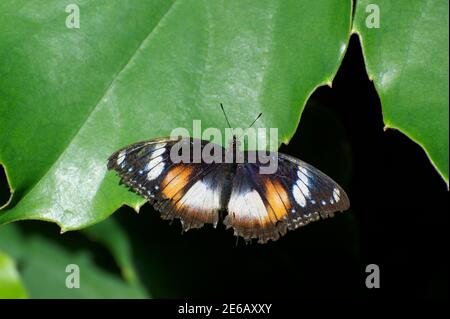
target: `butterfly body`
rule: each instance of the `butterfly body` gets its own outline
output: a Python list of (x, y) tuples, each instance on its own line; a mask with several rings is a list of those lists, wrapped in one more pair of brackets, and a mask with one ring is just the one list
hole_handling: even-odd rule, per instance
[[(261, 174), (261, 168), (265, 165), (254, 151), (245, 152), (240, 150), (239, 142), (234, 136), (227, 150), (203, 139), (181, 138), (164, 138), (141, 142), (123, 148), (111, 155), (108, 161), (108, 169), (114, 169), (125, 184), (148, 200), (164, 219), (179, 218), (184, 230), (201, 227), (206, 223), (215, 227), (223, 215), (223, 222), (227, 228), (234, 228), (234, 235), (249, 239), (257, 238), (260, 243), (276, 240), (290, 230), (303, 226), (313, 221), (332, 216), (337, 211), (343, 211), (349, 208), (349, 200), (343, 189), (327, 176), (308, 164), (288, 155), (275, 152), (265, 152), (266, 157), (278, 160), (277, 170), (271, 174)], [(208, 160), (198, 154), (199, 150), (217, 154), (215, 161)], [(189, 152), (180, 162), (181, 149)]]

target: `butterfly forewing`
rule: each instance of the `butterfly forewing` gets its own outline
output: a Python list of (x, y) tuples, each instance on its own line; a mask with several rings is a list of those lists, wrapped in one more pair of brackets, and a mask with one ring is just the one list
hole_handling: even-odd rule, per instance
[(294, 224), (288, 225), (290, 229), (303, 225), (320, 218), (332, 217), (335, 212), (344, 211), (348, 209), (350, 204), (347, 196), (344, 190), (334, 181), (329, 177), (314, 167), (294, 157), (279, 153), (279, 169), (276, 175), (290, 191), (289, 193), (294, 204), (291, 212), (294, 217)]

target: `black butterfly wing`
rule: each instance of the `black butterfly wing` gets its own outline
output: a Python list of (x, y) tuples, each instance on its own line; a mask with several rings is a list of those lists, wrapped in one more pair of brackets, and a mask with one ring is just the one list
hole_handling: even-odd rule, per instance
[[(121, 178), (122, 182), (146, 198), (153, 206), (157, 210), (161, 212), (161, 217), (165, 219), (180, 218), (184, 230), (201, 227), (206, 223), (217, 224), (220, 210), (224, 204), (223, 185), (229, 176), (220, 168), (220, 164), (203, 162), (198, 159), (194, 160), (194, 154), (198, 154), (198, 149), (202, 150), (209, 143), (198, 139), (179, 138), (177, 139), (159, 139), (133, 144), (114, 153), (108, 160), (108, 169), (114, 169)], [(185, 161), (173, 161), (174, 149), (177, 154), (180, 147), (189, 147), (189, 158)], [(214, 143), (214, 147), (219, 147), (224, 155), (225, 151)]]
[[(351, 206), (347, 195), (342, 187), (328, 176), (316, 168), (296, 158), (279, 152), (279, 170), (276, 174), (287, 184), (295, 182), (291, 189), (293, 198), (300, 210), (304, 214), (299, 214), (300, 222), (302, 217), (310, 217), (311, 214), (318, 213), (322, 218), (333, 217), (335, 212), (341, 212), (346, 210)], [(307, 223), (308, 221), (302, 221)]]
[(289, 229), (293, 229), (308, 224), (309, 222), (332, 216), (337, 211), (343, 211), (349, 208), (349, 200), (344, 190), (330, 178), (312, 166), (291, 156), (279, 153), (272, 154), (278, 157), (278, 170), (272, 174), (260, 174), (261, 163), (249, 163), (239, 164), (232, 183), (231, 194), (227, 207), (228, 213), (223, 223), (228, 227), (233, 227), (236, 235), (246, 239), (257, 238), (260, 243), (264, 243), (270, 240), (276, 240)]

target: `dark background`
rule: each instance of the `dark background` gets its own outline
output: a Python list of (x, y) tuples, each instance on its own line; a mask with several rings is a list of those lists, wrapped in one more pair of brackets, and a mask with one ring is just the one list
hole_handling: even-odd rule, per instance
[[(354, 35), (332, 87), (319, 87), (306, 104), (298, 130), (288, 146), (283, 146), (279, 151), (296, 156), (320, 169), (341, 184), (348, 193), (351, 203), (350, 210), (331, 219), (314, 223), (289, 233), (278, 241), (267, 245), (251, 244), (236, 240), (231, 231), (219, 225), (217, 230), (207, 227), (182, 234), (178, 220), (170, 225), (146, 204), (137, 216), (131, 208), (123, 207), (112, 217), (119, 219), (132, 239), (135, 261), (141, 278), (153, 297), (232, 297), (317, 299), (360, 298), (371, 300), (375, 298), (448, 298), (448, 263), (447, 259), (448, 199), (447, 187), (421, 148), (401, 133), (391, 129), (384, 131), (380, 102), (372, 82), (368, 80), (358, 38)], [(19, 225), (24, 232), (39, 232), (73, 249), (84, 247), (94, 248), (98, 264), (114, 272), (119, 272), (109, 254), (101, 247), (93, 245), (83, 236), (75, 232), (59, 235), (59, 229), (56, 225), (40, 222), (23, 222)], [(380, 267), (381, 289), (367, 289), (365, 285), (365, 267), (373, 263)], [(9, 197), (3, 170), (0, 175), (0, 188), (2, 203)]]

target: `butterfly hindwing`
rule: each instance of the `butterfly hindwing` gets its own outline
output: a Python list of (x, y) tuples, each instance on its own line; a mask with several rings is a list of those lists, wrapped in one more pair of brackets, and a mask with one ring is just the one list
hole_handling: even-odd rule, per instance
[(219, 212), (223, 206), (223, 189), (220, 180), (224, 175), (218, 173), (220, 172), (219, 165), (215, 164), (201, 164), (181, 164), (169, 171), (162, 182), (161, 195), (153, 206), (161, 212), (161, 216), (166, 219), (180, 218), (184, 230), (202, 227), (206, 222), (216, 226), (219, 218)]
[[(216, 163), (193, 162), (195, 142), (201, 151), (207, 142), (195, 139), (182, 138), (178, 139), (160, 139), (133, 144), (114, 153), (108, 160), (108, 168), (116, 171), (126, 185), (143, 196), (153, 205), (155, 209), (161, 212), (161, 217), (165, 219), (180, 218), (184, 230), (201, 227), (205, 223), (217, 224), (219, 217), (218, 211), (223, 207), (223, 185), (227, 176)], [(185, 162), (173, 162), (171, 156), (171, 150), (176, 145), (180, 146), (183, 142), (189, 149), (189, 160)]]
[(274, 240), (278, 239), (280, 233), (284, 234), (286, 230), (285, 224), (277, 222), (283, 220), (282, 214), (286, 214), (281, 209), (276, 211), (271, 208), (264, 186), (264, 180), (269, 181), (268, 176), (259, 175), (257, 165), (251, 164), (239, 164), (236, 171), (232, 184), (231, 193), (227, 206), (228, 213), (223, 222), (227, 228), (232, 227), (236, 236), (240, 236), (246, 239), (258, 238), (261, 243), (267, 242), (269, 239)]

